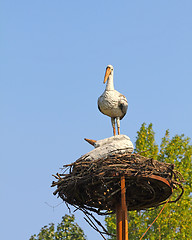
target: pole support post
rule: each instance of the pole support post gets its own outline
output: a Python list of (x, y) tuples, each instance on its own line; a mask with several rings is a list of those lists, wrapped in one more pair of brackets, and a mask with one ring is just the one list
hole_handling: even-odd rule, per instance
[(127, 213), (126, 196), (126, 195), (125, 176), (121, 176), (121, 201), (118, 202), (116, 206), (116, 224), (117, 240), (128, 240), (128, 226)]

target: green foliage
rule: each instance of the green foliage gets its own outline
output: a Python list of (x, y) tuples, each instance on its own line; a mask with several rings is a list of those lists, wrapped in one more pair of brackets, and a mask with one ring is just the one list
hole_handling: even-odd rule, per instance
[[(167, 129), (160, 145), (160, 151), (155, 143), (154, 133), (150, 123), (148, 127), (144, 122), (137, 134), (135, 151), (146, 157), (152, 157), (160, 161), (174, 164), (176, 170), (180, 172), (186, 181), (184, 184), (184, 194), (178, 202), (168, 204), (159, 217), (149, 230), (143, 239), (158, 240), (178, 240), (183, 239), (187, 240), (192, 239), (192, 165), (192, 145), (190, 145), (190, 139), (185, 137), (182, 135), (177, 135), (170, 139), (169, 132)], [(159, 213), (162, 206), (160, 206), (154, 210), (136, 211), (128, 212), (129, 230), (129, 240), (135, 240), (140, 239), (143, 234)], [(115, 216), (113, 215), (105, 219), (107, 225), (108, 231), (115, 234)], [(176, 194), (173, 194), (171, 201), (176, 198)], [(114, 240), (116, 238), (109, 238)]]
[(143, 123), (140, 129), (141, 130), (137, 132), (137, 134), (135, 148), (135, 152), (140, 154), (141, 155), (148, 157), (152, 157), (155, 159), (157, 158), (158, 150), (158, 145), (155, 144), (154, 132), (152, 128), (152, 124), (149, 124), (149, 125), (147, 128), (145, 123)]
[(83, 232), (83, 230), (73, 221), (75, 220), (74, 215), (70, 216), (69, 215), (65, 215), (62, 219), (61, 223), (58, 224), (56, 230), (53, 223), (49, 224), (49, 226), (44, 226), (40, 231), (38, 235), (34, 234), (36, 235), (31, 236), (29, 240), (85, 240), (86, 238)]

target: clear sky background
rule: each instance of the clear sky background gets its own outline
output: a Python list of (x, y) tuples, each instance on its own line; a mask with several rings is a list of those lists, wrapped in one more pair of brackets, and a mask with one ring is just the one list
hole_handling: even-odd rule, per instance
[[(52, 175), (59, 171), (64, 164), (71, 163), (92, 149), (82, 138), (101, 139), (112, 136), (112, 129), (110, 119), (99, 112), (97, 108), (97, 99), (102, 93), (105, 87), (103, 80), (106, 66), (111, 63), (114, 67), (115, 88), (127, 97), (129, 104), (128, 114), (121, 122), (121, 133), (128, 135), (134, 143), (136, 134), (143, 122), (152, 123), (156, 134), (156, 141), (159, 145), (166, 129), (170, 129), (171, 136), (183, 133), (187, 136), (192, 137), (192, 93), (192, 0), (169, 0), (153, 1), (155, 0), (119, 1), (99, 0), (95, 1), (85, 0), (78, 1), (52, 0), (1, 0), (0, 7), (0, 135), (0, 238), (4, 240), (26, 240), (33, 234), (38, 233), (41, 227), (52, 222), (57, 224), (68, 211), (64, 203), (53, 210), (48, 204), (54, 206), (62, 202), (52, 194), (55, 189), (49, 187), (54, 179)], [(100, 239), (99, 235), (92, 230), (83, 219), (82, 214), (76, 213), (76, 220), (83, 229), (90, 240)]]

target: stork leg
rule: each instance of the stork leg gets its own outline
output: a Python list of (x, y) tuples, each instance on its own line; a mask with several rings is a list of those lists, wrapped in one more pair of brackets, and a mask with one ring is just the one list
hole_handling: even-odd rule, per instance
[(116, 135), (115, 122), (115, 118), (111, 118), (112, 128), (113, 126), (113, 131), (114, 137)]
[(120, 118), (118, 116), (116, 119), (118, 132), (118, 135), (120, 135)]

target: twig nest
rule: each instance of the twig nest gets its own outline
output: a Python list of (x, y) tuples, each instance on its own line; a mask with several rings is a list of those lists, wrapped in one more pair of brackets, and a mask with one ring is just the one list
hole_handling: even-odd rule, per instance
[(116, 206), (120, 200), (121, 192), (120, 180), (122, 175), (125, 175), (126, 191), (126, 198), (128, 210), (139, 210), (158, 206), (158, 205), (163, 203), (172, 193), (174, 189), (180, 188), (181, 192), (176, 201), (181, 197), (183, 190), (181, 183), (183, 179), (179, 172), (173, 170), (174, 166), (171, 164), (164, 163), (150, 158), (146, 158), (138, 154), (132, 154), (133, 147), (129, 138), (125, 135), (121, 135), (95, 142), (95, 149), (79, 158), (76, 162), (64, 166), (64, 172), (61, 174), (57, 173), (56, 175), (57, 181), (52, 183), (52, 187), (57, 186), (57, 190), (53, 193), (68, 203), (80, 209), (93, 211), (101, 215), (108, 214), (115, 212)]

